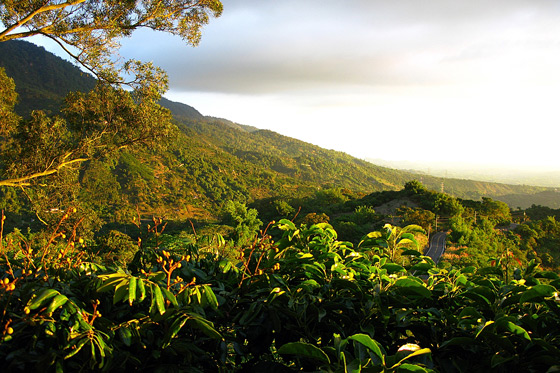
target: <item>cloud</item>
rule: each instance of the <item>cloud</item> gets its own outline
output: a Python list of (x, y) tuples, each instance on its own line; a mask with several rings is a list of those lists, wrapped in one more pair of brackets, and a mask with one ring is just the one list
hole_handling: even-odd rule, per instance
[(200, 46), (196, 48), (184, 47), (180, 40), (149, 34), (134, 39), (123, 49), (126, 54), (143, 55), (168, 71), (172, 90), (244, 94), (290, 94), (295, 91), (313, 94), (336, 86), (345, 91), (359, 87), (412, 86), (459, 84), (464, 80), (486, 79), (486, 69), (477, 62), (511, 54), (539, 43), (547, 48), (551, 45), (557, 48), (559, 31), (559, 7), (552, 1), (496, 0), (491, 2), (480, 0), (433, 0), (429, 1), (399, 0), (294, 1), (224, 0), (224, 14), (205, 28)]

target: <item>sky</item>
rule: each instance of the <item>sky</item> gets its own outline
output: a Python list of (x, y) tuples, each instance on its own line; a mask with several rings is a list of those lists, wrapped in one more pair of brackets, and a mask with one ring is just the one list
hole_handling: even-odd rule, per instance
[(179, 38), (142, 30), (122, 42), (122, 57), (151, 61), (168, 71), (171, 87), (165, 97), (193, 106), (202, 113), (273, 131), (330, 149), (339, 150), (360, 158), (421, 162), (452, 162), (545, 170), (560, 169), (557, 149), (560, 117), (560, 2), (554, 0), (240, 0), (223, 0), (224, 13), (205, 27), (199, 47), (189, 47)]

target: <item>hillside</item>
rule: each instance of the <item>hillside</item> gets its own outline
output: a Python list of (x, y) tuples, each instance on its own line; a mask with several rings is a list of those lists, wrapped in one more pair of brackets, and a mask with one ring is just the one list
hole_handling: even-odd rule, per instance
[(6, 74), (16, 82), (16, 91), (20, 97), (15, 110), (22, 116), (28, 116), (32, 110), (39, 109), (54, 113), (58, 112), (66, 93), (74, 91), (89, 91), (95, 86), (96, 80), (91, 76), (80, 71), (77, 67), (47, 51), (43, 48), (24, 41), (14, 40), (0, 44), (0, 66), (5, 68)]
[[(341, 187), (358, 196), (385, 190), (399, 190), (408, 180), (419, 179), (429, 188), (439, 190), (443, 187), (446, 192), (461, 198), (476, 199), (485, 196), (500, 200), (504, 196), (516, 196), (515, 206), (531, 206), (530, 195), (550, 191), (544, 188), (433, 177), (382, 167), (350, 156), (344, 153), (326, 149), (270, 131), (242, 125), (223, 119), (204, 116), (194, 108), (184, 104), (162, 99), (161, 104), (171, 110), (176, 121), (178, 131), (170, 140), (166, 151), (156, 153), (140, 149), (115, 155), (108, 159), (92, 161), (86, 164), (80, 178), (81, 186), (80, 199), (103, 216), (112, 215), (118, 210), (131, 212), (137, 205), (146, 214), (156, 213), (171, 217), (209, 217), (216, 214), (227, 200), (247, 202), (276, 198), (298, 201), (321, 190)], [(30, 43), (18, 41), (0, 44), (0, 64), (15, 81), (20, 97), (17, 109), (24, 116), (32, 109), (45, 109), (55, 113), (66, 92), (74, 90), (88, 91), (95, 81), (71, 64)]]

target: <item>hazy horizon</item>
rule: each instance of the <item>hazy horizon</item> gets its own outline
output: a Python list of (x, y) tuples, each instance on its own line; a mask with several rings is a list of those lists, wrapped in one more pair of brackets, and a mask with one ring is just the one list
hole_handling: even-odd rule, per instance
[(380, 159), (367, 158), (365, 160), (374, 164), (386, 167), (419, 173), (438, 177), (484, 181), (521, 185), (531, 185), (535, 186), (556, 188), (560, 187), (560, 169), (549, 169), (545, 167), (521, 168), (509, 165), (491, 164), (481, 164), (462, 162), (448, 162), (442, 161), (427, 162), (399, 161)]

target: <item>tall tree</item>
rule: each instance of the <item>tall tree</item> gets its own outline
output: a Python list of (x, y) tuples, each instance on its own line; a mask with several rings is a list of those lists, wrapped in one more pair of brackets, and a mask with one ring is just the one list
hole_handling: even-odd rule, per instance
[[(217, 0), (123, 0), (36, 0), (20, 1), (0, 1), (0, 21), (4, 28), (0, 30), (0, 42), (40, 35), (55, 41), (78, 63), (95, 75), (101, 81), (97, 88), (88, 94), (71, 94), (67, 99), (62, 117), (49, 117), (40, 112), (34, 112), (31, 119), (22, 120), (13, 111), (17, 96), (13, 82), (0, 68), (0, 187), (22, 187), (40, 186), (52, 189), (63, 185), (69, 187), (63, 190), (69, 193), (75, 185), (77, 172), (83, 162), (106, 154), (111, 151), (138, 144), (156, 145), (158, 140), (172, 129), (170, 112), (156, 104), (167, 87), (167, 77), (164, 71), (151, 64), (133, 60), (124, 62), (115, 56), (120, 46), (119, 41), (138, 29), (145, 28), (181, 36), (190, 46), (199, 43), (202, 26), (208, 23), (211, 16), (220, 16), (223, 4)], [(131, 86), (134, 91), (126, 91), (119, 86), (125, 84)]]
[(10, 135), (5, 138), (3, 156), (3, 169), (0, 165), (0, 186), (15, 186), (19, 187), (30, 186), (44, 177), (59, 173), (62, 169), (73, 170), (83, 162), (93, 158), (102, 156), (112, 151), (140, 144), (151, 146), (159, 145), (158, 139), (167, 135), (172, 129), (170, 112), (156, 104), (154, 100), (120, 89), (116, 89), (105, 84), (100, 84), (89, 94), (75, 93), (68, 96), (63, 118), (58, 117), (52, 118), (41, 112), (34, 112), (31, 119), (22, 121), (14, 128), (5, 128), (2, 121), (2, 131)]

